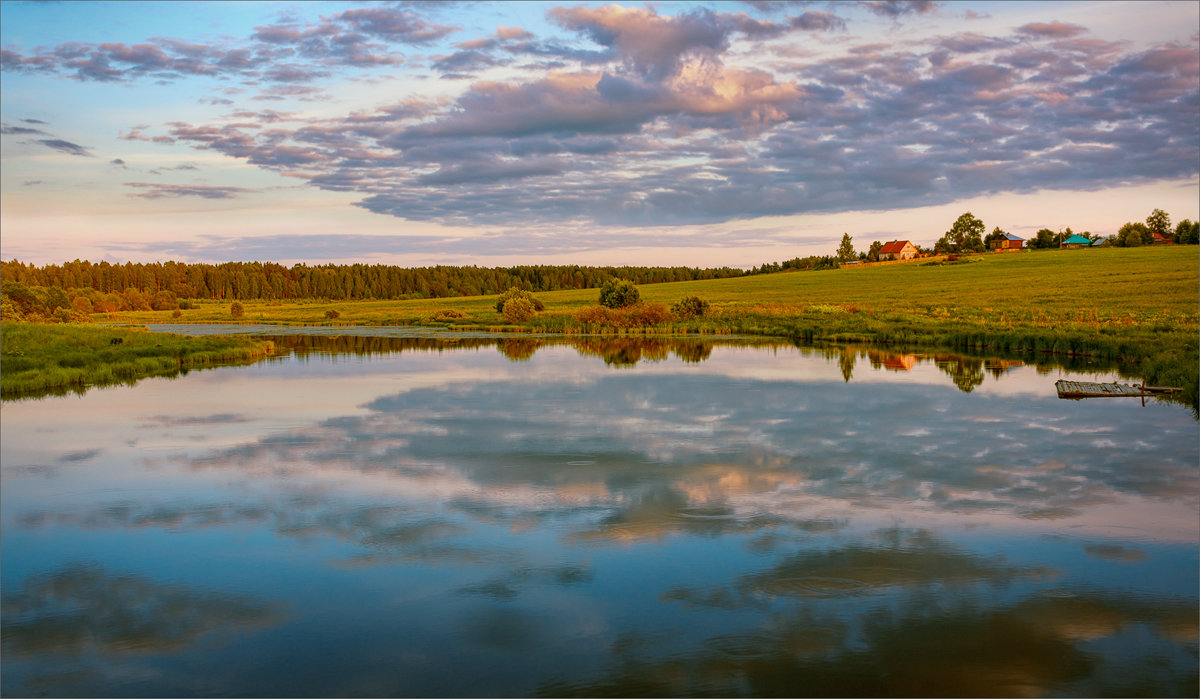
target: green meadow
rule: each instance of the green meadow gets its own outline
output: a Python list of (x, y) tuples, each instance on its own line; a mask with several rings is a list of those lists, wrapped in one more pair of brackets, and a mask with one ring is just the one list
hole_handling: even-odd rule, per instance
[[(229, 301), (193, 301), (188, 310), (125, 312), (95, 315), (100, 323), (267, 323), (293, 325), (421, 325), (457, 329), (590, 334), (745, 334), (787, 338), (795, 341), (970, 349), (1029, 355), (1091, 356), (1112, 360), (1123, 372), (1157, 385), (1183, 386), (1195, 404), (1199, 329), (1200, 261), (1194, 246), (1062, 250), (974, 255), (955, 260), (937, 258), (817, 271), (785, 272), (726, 279), (640, 285), (641, 305), (618, 312), (598, 307), (597, 289), (535, 293), (546, 308), (524, 324), (508, 324), (495, 309), (496, 296), (382, 301), (242, 301), (243, 315), (234, 319)], [(669, 306), (692, 295), (711, 305), (703, 317), (681, 319), (670, 312)]]
[(0, 391), (6, 399), (28, 395), (64, 394), (71, 391), (82, 393), (89, 386), (129, 383), (151, 376), (174, 376), (195, 369), (256, 361), (272, 354), (274, 345), (267, 341), (235, 336), (191, 337), (149, 332), (144, 329), (89, 325), (17, 323), (5, 322), (0, 333)]

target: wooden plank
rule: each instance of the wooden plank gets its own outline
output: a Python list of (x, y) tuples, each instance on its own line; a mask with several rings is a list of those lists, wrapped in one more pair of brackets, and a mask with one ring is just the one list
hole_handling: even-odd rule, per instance
[(1055, 383), (1059, 398), (1117, 397), (1140, 397), (1156, 394), (1139, 387), (1126, 384), (1081, 382), (1060, 380)]

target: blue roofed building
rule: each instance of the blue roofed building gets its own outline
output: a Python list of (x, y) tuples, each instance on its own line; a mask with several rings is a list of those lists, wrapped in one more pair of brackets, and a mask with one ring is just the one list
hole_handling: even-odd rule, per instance
[(1023, 249), (1024, 243), (1024, 239), (1010, 233), (1004, 232), (1002, 237), (992, 240), (991, 244), (992, 250), (996, 251), (1017, 250)]

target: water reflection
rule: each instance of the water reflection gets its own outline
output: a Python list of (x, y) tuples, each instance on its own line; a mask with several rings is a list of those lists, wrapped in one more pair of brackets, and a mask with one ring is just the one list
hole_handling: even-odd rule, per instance
[[(898, 605), (872, 607), (857, 623), (811, 606), (768, 618), (760, 628), (747, 632), (713, 636), (695, 653), (659, 658), (653, 647), (662, 639), (623, 637), (610, 649), (614, 662), (603, 679), (579, 683), (562, 680), (544, 683), (537, 691), (542, 696), (929, 696), (1097, 696), (1111, 692), (1121, 695), (1183, 696), (1194, 694), (1197, 678), (1195, 663), (1179, 662), (1170, 669), (1137, 663), (1170, 654), (1170, 639), (1195, 639), (1195, 605), (1173, 600), (1155, 600), (1102, 594), (1062, 595), (1053, 592), (1030, 596), (1011, 606), (994, 607), (973, 599), (944, 599), (939, 595), (917, 595)], [(1131, 657), (1116, 666), (1108, 666), (1082, 642), (1099, 641), (1121, 646)], [(1146, 623), (1151, 636), (1129, 633), (1130, 626)]]
[(241, 633), (279, 621), (280, 615), (272, 606), (248, 598), (158, 583), (137, 575), (117, 575), (99, 566), (76, 564), (53, 573), (30, 577), (19, 590), (3, 593), (3, 652), (25, 657), (45, 653), (156, 653), (180, 651), (212, 632)]
[[(843, 348), (806, 349), (629, 338), (561, 342), (532, 338), (464, 338), (454, 348), (399, 338), (295, 340), (298, 355), (272, 363), (54, 403), (7, 406), (3, 425), (4, 685), (5, 694), (474, 695), (1003, 695), (1194, 694), (1197, 680), (1197, 513), (1200, 509), (1200, 447), (1192, 418), (1177, 407), (1059, 402), (1036, 371), (1015, 361)], [(360, 347), (350, 363), (333, 347)]]
[[(556, 346), (570, 346), (582, 355), (600, 357), (609, 366), (633, 366), (641, 362), (659, 362), (673, 356), (690, 363), (700, 363), (710, 356), (717, 341), (691, 338), (663, 337), (594, 337), (574, 338), (552, 337), (513, 337), (491, 338), (478, 336), (445, 339), (430, 337), (395, 337), (363, 335), (325, 335), (315, 336), (295, 335), (270, 336), (278, 348), (303, 356), (312, 355), (336, 356), (342, 354), (368, 355), (375, 354), (398, 354), (408, 351), (444, 351), (454, 349), (475, 349), (495, 346), (504, 356), (513, 361), (527, 361), (541, 348)], [(760, 338), (726, 339), (719, 340), (724, 347), (790, 347), (791, 343)]]
[[(135, 688), (138, 683), (163, 671), (162, 656), (181, 655), (202, 646), (214, 648), (284, 620), (282, 606), (245, 596), (158, 582), (137, 574), (117, 573), (95, 563), (75, 563), (55, 571), (27, 577), (18, 590), (6, 588), (2, 600), (2, 644), (5, 661), (4, 693), (9, 696), (36, 693), (46, 695), (80, 696), (94, 693), (97, 687)], [(32, 662), (22, 666), (13, 660)]]

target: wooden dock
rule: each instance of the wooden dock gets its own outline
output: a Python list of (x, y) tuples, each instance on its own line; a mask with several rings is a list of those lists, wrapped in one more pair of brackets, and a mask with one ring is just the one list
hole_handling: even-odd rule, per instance
[(1055, 385), (1059, 398), (1072, 399), (1077, 399), (1099, 397), (1142, 397), (1166, 395), (1180, 391), (1178, 388), (1152, 387), (1114, 383), (1098, 383), (1058, 380)]

